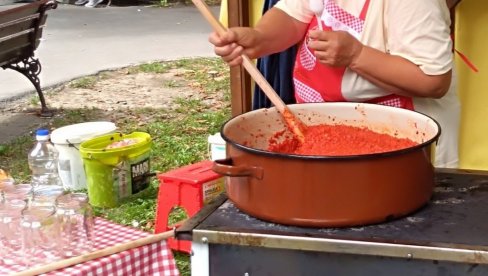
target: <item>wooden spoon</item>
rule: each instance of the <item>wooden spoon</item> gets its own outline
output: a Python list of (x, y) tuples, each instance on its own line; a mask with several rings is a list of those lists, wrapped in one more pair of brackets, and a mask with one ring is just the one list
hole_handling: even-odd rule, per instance
[(173, 237), (174, 237), (175, 230), (168, 231), (140, 238), (139, 239), (117, 244), (113, 246), (102, 249), (85, 254), (66, 259), (64, 259), (51, 263), (41, 266), (28, 269), (14, 275), (17, 276), (30, 276), (42, 274), (50, 272), (56, 270), (79, 264), (84, 263), (91, 260), (104, 257), (115, 254), (132, 249), (138, 247), (157, 242)]
[[(289, 129), (293, 132), (300, 143), (304, 143), (304, 133), (306, 129), (306, 125), (301, 120), (295, 116), (278, 95), (276, 92), (264, 77), (247, 55), (242, 54), (243, 61), (243, 65), (250, 75), (277, 109), (282, 115)], [(214, 30), (221, 35), (225, 34), (226, 29), (213, 15), (204, 1), (200, 0), (191, 0), (195, 5)]]

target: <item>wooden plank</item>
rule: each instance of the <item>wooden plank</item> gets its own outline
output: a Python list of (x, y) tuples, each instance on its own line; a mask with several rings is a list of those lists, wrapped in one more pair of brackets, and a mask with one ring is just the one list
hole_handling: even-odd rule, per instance
[(39, 0), (41, 1), (36, 1), (23, 5), (15, 7), (10, 9), (4, 10), (0, 12), (0, 24), (6, 22), (11, 21), (16, 19), (34, 14), (38, 12), (41, 6), (48, 2), (50, 0)]
[[(0, 44), (0, 52), (5, 52), (12, 48), (17, 44), (27, 43), (31, 43), (32, 45), (33, 39), (32, 34), (33, 36), (34, 29), (30, 29), (20, 35), (11, 36), (10, 39), (3, 41)], [(37, 43), (40, 39), (42, 35), (42, 29), (39, 29), (39, 30), (34, 39), (34, 42)]]
[(447, 6), (448, 4), (449, 9), (455, 8), (456, 5), (460, 3), (458, 2), (461, 2), (461, 0), (446, 0)]
[(17, 29), (11, 28), (4, 36), (0, 36), (0, 49), (8, 47), (6, 45), (8, 42), (13, 40), (19, 37), (25, 37), (30, 38), (31, 34), (35, 33), (35, 28), (25, 28)]
[[(9, 37), (13, 37), (18, 36), (19, 32), (20, 33), (31, 31), (33, 33), (35, 32), (35, 28), (36, 22), (23, 22), (21, 23), (16, 25), (12, 25), (2, 28), (0, 26), (0, 43), (9, 39)], [(42, 29), (46, 26), (44, 25), (40, 25), (38, 31), (42, 31)]]
[(27, 16), (17, 18), (13, 20), (8, 21), (1, 23), (0, 24), (0, 31), (3, 29), (13, 27), (11, 26), (24, 25), (31, 26), (31, 25), (36, 23), (38, 18), (39, 18), (39, 13), (35, 13)]
[(33, 43), (34, 41), (34, 47), (31, 51), (36, 49), (37, 47), (36, 43), (39, 43), (40, 39), (42, 36), (43, 27), (39, 28), (36, 34), (36, 37), (33, 37), (35, 30), (36, 29), (32, 28), (15, 33), (12, 34), (4, 37), (0, 37), (0, 52), (4, 52), (7, 51), (13, 47), (17, 44), (21, 44), (24, 42)]
[(17, 49), (14, 51), (2, 54), (0, 54), (0, 66), (3, 66), (9, 64), (14, 64), (20, 61), (22, 56), (22, 54), (26, 52), (25, 47), (23, 48)]
[(23, 59), (33, 55), (33, 53), (40, 43), (40, 39), (42, 36), (42, 31), (47, 18), (47, 14), (43, 14), (41, 19), (41, 6), (48, 2), (50, 0), (42, 0), (8, 9), (0, 12), (0, 65), (2, 66), (11, 63), (16, 63)]
[[(32, 56), (35, 49), (39, 46), (43, 28), (47, 18), (47, 14), (43, 14), (42, 19), (41, 17), (40, 5), (48, 1), (46, 0), (43, 1), (38, 1), (25, 5), (0, 12), (0, 66), (12, 63), (16, 63), (25, 58)], [(37, 30), (35, 26), (40, 25)]]
[[(250, 76), (242, 66), (232, 67), (230, 70), (231, 94), (231, 101), (232, 115), (235, 116), (250, 111), (252, 102), (252, 84)], [(229, 27), (244, 26), (249, 26), (249, 5), (248, 1), (242, 0), (230, 0), (228, 3), (228, 13)]]

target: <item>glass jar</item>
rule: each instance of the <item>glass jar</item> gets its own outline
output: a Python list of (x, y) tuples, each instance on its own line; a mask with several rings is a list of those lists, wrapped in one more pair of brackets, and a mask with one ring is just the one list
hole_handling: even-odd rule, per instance
[(0, 256), (3, 256), (0, 259), (3, 263), (8, 265), (19, 264), (23, 262), (22, 250), (22, 237), (20, 229), (21, 217), (22, 212), (26, 206), (26, 202), (24, 200), (16, 199), (11, 199), (13, 200), (6, 201), (0, 204)]
[(32, 207), (33, 206), (55, 206), (56, 200), (59, 196), (61, 196), (65, 192), (63, 188), (64, 187), (58, 186), (53, 185), (51, 186), (40, 186), (35, 188), (33, 194), (31, 202)]
[(3, 199), (4, 201), (17, 200), (23, 200), (27, 202), (32, 198), (33, 188), (30, 184), (13, 184), (15, 185), (8, 186), (4, 189), (2, 193)]
[(39, 265), (43, 265), (61, 259), (60, 238), (60, 227), (55, 216), (55, 208), (51, 206), (30, 206), (22, 211), (21, 223), (22, 245), (22, 250), (26, 266), (31, 267)]
[(56, 201), (56, 218), (61, 227), (61, 232), (62, 252), (65, 257), (70, 257), (91, 252), (93, 248), (93, 231), (94, 223), (92, 209), (88, 201), (88, 195), (81, 193), (70, 193), (59, 196)]

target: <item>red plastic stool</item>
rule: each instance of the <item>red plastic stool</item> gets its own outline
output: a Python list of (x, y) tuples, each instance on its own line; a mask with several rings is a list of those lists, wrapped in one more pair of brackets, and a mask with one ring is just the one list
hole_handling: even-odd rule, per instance
[[(155, 227), (155, 232), (158, 233), (170, 230), (171, 228), (168, 224), (168, 218), (170, 213), (173, 208), (179, 206), (186, 210), (188, 217), (190, 217), (197, 213), (203, 206), (224, 191), (223, 177), (211, 170), (213, 162), (209, 160), (176, 169), (163, 174), (158, 174), (158, 178), (160, 182), (157, 204)], [(171, 249), (191, 253), (191, 241), (182, 241), (171, 238), (167, 241)]]

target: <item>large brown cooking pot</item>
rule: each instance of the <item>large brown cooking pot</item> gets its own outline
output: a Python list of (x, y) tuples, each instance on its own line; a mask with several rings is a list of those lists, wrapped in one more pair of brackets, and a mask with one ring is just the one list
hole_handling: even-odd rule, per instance
[(349, 103), (315, 103), (309, 104), (290, 105), (290, 109), (308, 125), (325, 124), (343, 124), (368, 127), (372, 130), (400, 137), (408, 137), (420, 144), (406, 149), (384, 153), (350, 156), (309, 156), (275, 153), (267, 151), (270, 136), (286, 128), (281, 116), (275, 108), (257, 110), (237, 116), (224, 124), (220, 133), (227, 144), (227, 153), (228, 159), (215, 161), (213, 168), (215, 172), (231, 177), (226, 180), (226, 189), (228, 196), (239, 209), (257, 218), (282, 224), (315, 227), (340, 227), (361, 225), (381, 222), (406, 215), (427, 203), (432, 194), (434, 185), (434, 173), (430, 155), (431, 144), (437, 140), (440, 134), (440, 127), (436, 121), (425, 115), (412, 111), (380, 105)]

